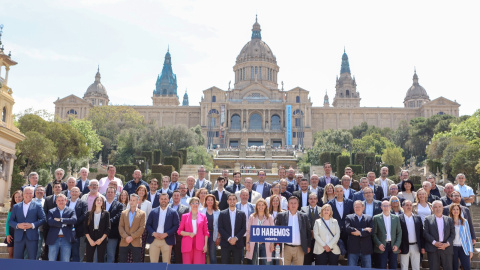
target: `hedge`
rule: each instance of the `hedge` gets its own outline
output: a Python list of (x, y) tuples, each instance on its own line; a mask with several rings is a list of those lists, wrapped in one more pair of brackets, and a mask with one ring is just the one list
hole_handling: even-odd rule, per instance
[(137, 156), (138, 157), (134, 157), (134, 162), (142, 172), (142, 173), (145, 172), (146, 174), (146, 159), (145, 157), (141, 157)]
[(343, 174), (344, 170), (345, 166), (346, 168), (350, 162), (350, 158), (349, 156), (339, 155), (336, 160), (337, 173), (338, 175)]
[(151, 151), (143, 151), (142, 150), (141, 155), (146, 158), (146, 162), (150, 165), (150, 167), (149, 165), (150, 168), (153, 163), (153, 152)]
[(157, 164), (157, 165), (161, 163), (162, 153), (163, 152), (159, 149), (157, 149), (153, 151), (153, 164)]
[(346, 166), (353, 168), (352, 169), (353, 173), (356, 175), (362, 174), (363, 172), (363, 166), (358, 164), (350, 164)]
[(365, 166), (365, 158), (367, 157), (367, 153), (355, 153), (355, 158), (353, 162), (351, 163), (360, 165)]
[[(172, 165), (153, 165), (152, 168), (152, 174), (161, 174), (163, 175), (170, 176), (171, 174), (175, 169)], [(156, 178), (160, 180), (161, 178)]]
[(320, 157), (320, 164), (318, 164), (322, 166), (325, 164), (323, 163), (329, 162), (331, 163), (330, 157), (330, 152), (323, 152), (322, 154), (321, 152), (319, 159)]
[(188, 153), (187, 149), (183, 148), (185, 149), (179, 149), (178, 151), (182, 153), (182, 157), (183, 159), (182, 163), (185, 164), (187, 164), (187, 151)]
[[(344, 169), (344, 167), (342, 168), (337, 167), (337, 157), (341, 155), (341, 153), (339, 152), (331, 152), (330, 155), (330, 162), (332, 167), (332, 171), (338, 173), (339, 171)], [(344, 165), (348, 165), (346, 164), (350, 163), (350, 159), (351, 158), (347, 157), (348, 158), (348, 162)]]
[(365, 159), (365, 163), (363, 169), (364, 167), (364, 173), (368, 173), (370, 171), (375, 171), (375, 157), (373, 156), (366, 156)]
[(162, 173), (152, 173), (148, 175), (146, 180), (147, 180), (148, 183), (150, 179), (156, 178), (158, 181), (160, 186), (162, 181), (163, 175)]
[(116, 172), (124, 176), (128, 179), (133, 178), (132, 175), (134, 172), (134, 171), (138, 169), (138, 166), (134, 165), (120, 165), (116, 166)]
[(180, 173), (181, 163), (180, 158), (176, 156), (169, 156), (164, 158), (164, 165), (172, 165), (176, 171)]
[(395, 175), (395, 169), (394, 165), (388, 165), (389, 174), (387, 175), (391, 176)]
[(180, 159), (180, 166), (184, 164), (183, 161), (183, 153), (179, 151), (174, 151), (173, 153), (172, 151), (172, 156), (175, 157), (179, 157)]
[[(122, 183), (125, 184), (125, 177), (123, 175), (119, 174), (115, 174), (115, 178), (116, 177), (122, 180)], [(109, 175), (107, 174), (97, 174), (96, 179), (99, 180), (102, 178), (106, 177)]]

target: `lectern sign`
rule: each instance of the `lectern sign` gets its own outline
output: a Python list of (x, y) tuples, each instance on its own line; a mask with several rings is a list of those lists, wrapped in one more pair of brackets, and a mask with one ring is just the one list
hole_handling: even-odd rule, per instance
[(257, 242), (261, 243), (264, 242), (287, 243), (292, 243), (292, 226), (251, 226), (250, 231), (250, 242)]

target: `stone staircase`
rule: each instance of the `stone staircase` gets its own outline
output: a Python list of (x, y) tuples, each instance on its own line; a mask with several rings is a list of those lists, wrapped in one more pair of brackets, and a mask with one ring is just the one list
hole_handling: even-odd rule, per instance
[[(183, 183), (187, 183), (186, 182), (187, 177), (191, 175), (197, 178), (197, 174), (198, 169), (201, 165), (184, 164), (181, 168), (179, 177), (179, 181)], [(207, 178), (208, 180), (208, 177)]]

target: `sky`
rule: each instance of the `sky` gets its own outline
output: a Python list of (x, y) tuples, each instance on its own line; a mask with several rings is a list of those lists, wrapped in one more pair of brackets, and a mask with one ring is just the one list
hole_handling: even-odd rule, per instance
[(165, 54), (169, 47), (172, 58), (173, 71), (177, 76), (179, 103), (187, 89), (191, 105), (198, 106), (204, 90), (214, 86), (227, 90), (229, 81), (234, 81), (233, 65), (242, 48), (251, 38), (251, 30), (257, 14), (262, 31), (262, 38), (270, 47), (279, 64), (278, 85), (283, 81), (286, 91), (298, 86), (309, 91), (314, 106), (322, 106), (326, 91), (332, 103), (344, 48), (349, 57), (351, 73), (355, 76), (362, 107), (402, 107), (406, 93), (411, 84), (415, 67), (421, 84), (432, 99), (442, 96), (460, 104), (460, 115), (471, 115), (479, 108), (480, 90), (477, 80), (480, 70), (479, 1), (272, 1), (223, 1), (85, 0), (70, 1), (60, 0), (3, 0), (0, 4), (0, 24), (4, 25), (2, 39), (6, 53), (11, 51), (12, 57), (18, 64), (10, 69), (8, 85), (12, 88), (15, 100), (14, 113), (19, 113), (29, 108), (54, 112), (54, 101), (72, 94), (82, 97), (89, 85), (93, 83), (98, 66), (111, 103), (115, 105), (151, 105), (157, 75), (161, 72)]

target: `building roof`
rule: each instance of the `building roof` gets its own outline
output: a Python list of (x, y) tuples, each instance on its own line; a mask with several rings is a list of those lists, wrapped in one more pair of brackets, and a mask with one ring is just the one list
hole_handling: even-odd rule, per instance
[(248, 61), (263, 61), (272, 62), (276, 64), (276, 58), (273, 53), (269, 46), (261, 39), (261, 29), (257, 19), (256, 20), (252, 29), (252, 35), (251, 39), (242, 49), (240, 53), (237, 57), (237, 64)]
[(430, 99), (426, 91), (418, 82), (418, 76), (416, 73), (416, 69), (414, 72), (413, 79), (413, 83), (411, 87), (408, 90), (404, 101), (410, 100), (413, 99), (425, 99), (430, 100)]
[(108, 98), (107, 92), (106, 89), (100, 81), (101, 77), (99, 70), (99, 67), (98, 69), (95, 77), (95, 81), (87, 88), (87, 90), (84, 95), (84, 99), (85, 97), (94, 96), (103, 96), (107, 98)]

